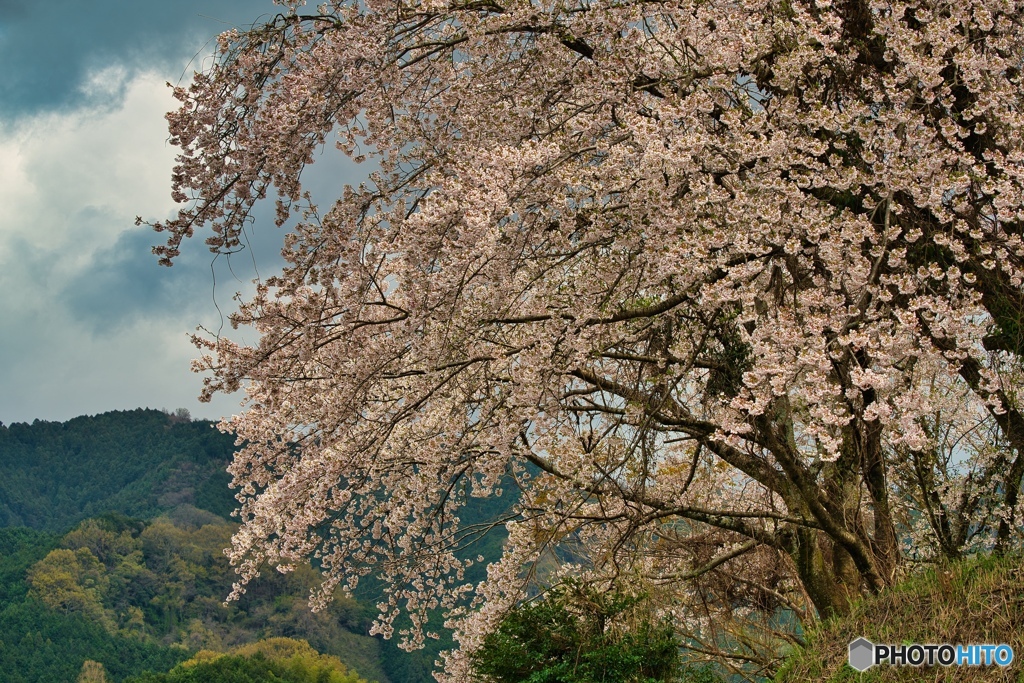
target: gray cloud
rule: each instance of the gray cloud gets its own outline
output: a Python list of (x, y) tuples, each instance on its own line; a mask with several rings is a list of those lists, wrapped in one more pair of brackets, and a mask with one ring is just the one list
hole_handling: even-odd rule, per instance
[[(162, 236), (134, 225), (134, 216), (163, 219), (176, 210), (168, 195), (174, 150), (167, 145), (164, 112), (174, 104), (163, 81), (177, 81), (190, 59), (212, 36), (232, 25), (245, 26), (277, 8), (267, 0), (51, 0), (47, 2), (0, 2), (0, 166), (0, 361), (0, 421), (60, 420), (107, 410), (141, 407), (187, 407), (196, 416), (215, 417), (237, 411), (238, 397), (220, 397), (210, 406), (196, 402), (201, 380), (189, 372), (189, 361), (198, 354), (187, 337), (198, 325), (217, 332), (233, 305), (234, 292), (251, 293), (257, 270), (265, 278), (280, 269), (282, 232), (273, 226), (273, 205), (258, 208), (246, 252), (214, 259), (199, 236), (187, 242), (174, 268), (160, 268), (150, 250)], [(306, 175), (314, 194), (329, 199), (346, 183), (359, 183), (371, 169), (355, 166), (329, 149)], [(253, 342), (251, 330), (230, 333), (240, 342)]]
[(168, 78), (176, 80), (185, 67), (188, 56), (201, 52), (213, 37), (227, 28), (248, 26), (278, 10), (269, 0), (129, 0), (49, 0), (45, 2), (0, 0), (0, 62), (6, 66), (0, 71), (0, 117), (33, 115), (43, 111), (61, 110), (108, 101), (109, 93), (98, 93), (82, 86), (88, 74), (115, 60), (129, 65), (129, 79), (139, 67), (167, 66)]
[[(141, 316), (145, 317), (158, 312), (165, 315), (178, 315), (196, 306), (200, 297), (211, 293), (202, 291), (202, 282), (209, 277), (209, 270), (204, 268), (198, 259), (189, 259), (175, 268), (158, 268), (148, 255), (157, 235), (143, 228), (123, 232), (113, 244), (99, 249), (87, 265), (68, 279), (63, 287), (60, 298), (74, 318), (90, 326), (96, 332), (117, 329)], [(91, 222), (107, 221), (111, 218), (95, 210), (85, 210), (78, 217), (79, 226), (87, 229)]]
[[(163, 237), (144, 226), (123, 231), (112, 244), (98, 249), (81, 269), (69, 277), (62, 288), (61, 301), (73, 317), (99, 334), (117, 330), (140, 318), (156, 316), (183, 316), (188, 313), (232, 310), (234, 293), (251, 291), (253, 280), (260, 274), (278, 270), (284, 262), (279, 255), (283, 233), (273, 227), (273, 217), (269, 206), (263, 206), (255, 214), (256, 224), (264, 229), (249, 230), (244, 250), (230, 255), (215, 255), (206, 250), (201, 238), (184, 244), (182, 255), (171, 268), (159, 267), (150, 249)], [(90, 207), (76, 217), (77, 226), (88, 231), (88, 226), (112, 221), (111, 216)]]

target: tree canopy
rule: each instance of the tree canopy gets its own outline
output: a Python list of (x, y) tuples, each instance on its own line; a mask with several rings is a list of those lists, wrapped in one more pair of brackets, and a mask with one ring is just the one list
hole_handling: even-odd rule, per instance
[[(146, 671), (165, 672), (195, 653), (205, 661), (227, 654), (249, 659), (258, 653), (280, 664), (278, 674), (293, 681), (322, 678), (340, 683), (358, 683), (354, 668), (370, 680), (426, 683), (429, 677), (387, 677), (391, 669), (400, 672), (403, 662), (393, 662), (375, 640), (366, 636), (374, 610), (353, 600), (338, 599), (324, 612), (311, 615), (305, 600), (318, 575), (309, 568), (262, 582), (237, 603), (223, 605), (234, 575), (223, 552), (235, 527), (210, 513), (191, 508), (147, 522), (112, 515), (86, 520), (61, 538), (29, 529), (0, 529), (0, 670), (11, 683), (40, 683), (54, 681), (97, 681), (105, 676), (115, 683)], [(420, 654), (397, 653), (414, 662)], [(197, 674), (192, 680), (222, 680)], [(259, 668), (246, 659), (242, 669)], [(286, 634), (302, 640), (269, 637)], [(233, 672), (232, 664), (217, 665)], [(158, 680), (172, 680), (156, 674)]]
[[(600, 591), (590, 586), (576, 584), (570, 581), (553, 589), (541, 599), (518, 606), (505, 617), (493, 632), (487, 635), (481, 648), (470, 654), (474, 672), (498, 683), (645, 683), (673, 683), (680, 680), (680, 645), (671, 623), (652, 624), (642, 596), (630, 595), (613, 586)], [(717, 677), (707, 675), (707, 683), (717, 683)], [(686, 683), (696, 683), (693, 677), (688, 677)]]
[(213, 681), (220, 683), (368, 683), (354, 672), (349, 671), (338, 658), (319, 653), (303, 640), (279, 637), (264, 640), (234, 649), (230, 654), (204, 650), (165, 674), (148, 673), (128, 679), (125, 683), (206, 683)]
[[(1024, 5), (1015, 0), (686, 0), (675, 3), (573, 0), (329, 0), (312, 11), (293, 1), (265, 24), (221, 35), (217, 63), (174, 92), (181, 108), (169, 115), (171, 141), (181, 149), (172, 184), (182, 212), (154, 226), (169, 238), (156, 252), (167, 265), (198, 228), (214, 251), (238, 250), (256, 202), (276, 193), (286, 266), (241, 304), (231, 321), (258, 330), (256, 343), (198, 335), (205, 393), (246, 389), (248, 409), (223, 424), (244, 442), (230, 470), (245, 499), (232, 553), (244, 589), (268, 560), (287, 568), (312, 557), (325, 579), (317, 603), (371, 572), (392, 586), (375, 628), (388, 636), (400, 611), (411, 614), (410, 646), (421, 644), (427, 611), (448, 609), (462, 648), (445, 661), (451, 681), (471, 675), (468, 657), (533, 584), (575, 575), (597, 582), (624, 578), (652, 588), (691, 649), (764, 672), (775, 667), (778, 638), (799, 638), (793, 623), (847, 611), (852, 598), (890, 586), (913, 560), (1008, 548), (1020, 541), (1024, 435), (1020, 387), (1024, 266)], [(456, 554), (482, 531), (459, 521), (468, 498), (494, 496), (511, 486), (522, 492), (506, 521), (505, 553), (479, 585), (463, 579), (472, 558)], [(327, 144), (380, 165), (365, 184), (322, 197), (306, 192), (301, 172)]]

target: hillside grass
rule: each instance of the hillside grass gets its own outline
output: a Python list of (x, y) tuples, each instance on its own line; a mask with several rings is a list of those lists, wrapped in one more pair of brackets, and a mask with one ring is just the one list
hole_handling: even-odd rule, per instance
[[(971, 557), (960, 562), (929, 569), (878, 595), (861, 600), (848, 615), (824, 622), (807, 636), (807, 646), (794, 652), (777, 674), (775, 683), (802, 683), (808, 681), (836, 683), (885, 683), (901, 681), (971, 682), (980, 681), (1024, 683), (1024, 560), (1021, 556), (993, 557)], [(848, 644), (860, 635), (875, 643), (946, 643), (957, 644), (1008, 643), (1014, 648), (1014, 662), (1008, 667), (923, 667), (878, 665), (860, 673), (847, 666)]]

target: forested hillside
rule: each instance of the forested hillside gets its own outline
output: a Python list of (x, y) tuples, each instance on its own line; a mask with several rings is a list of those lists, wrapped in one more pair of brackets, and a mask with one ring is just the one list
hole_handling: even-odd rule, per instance
[(221, 550), (228, 544), (234, 525), (195, 507), (180, 507), (170, 514), (147, 522), (113, 514), (84, 521), (63, 537), (21, 528), (0, 530), (0, 577), (4, 582), (0, 587), (0, 670), (11, 673), (4, 681), (74, 681), (85, 660), (98, 661), (115, 682), (147, 670), (161, 673), (200, 650), (221, 652), (273, 636), (294, 636), (308, 641), (316, 650), (334, 655), (361, 675), (384, 683), (389, 679), (380, 667), (379, 641), (365, 635), (371, 614), (364, 605), (340, 596), (325, 612), (311, 614), (305, 600), (316, 579), (316, 572), (307, 568), (285, 575), (271, 571), (237, 603), (222, 604), (235, 575)]
[[(447, 637), (429, 641), (425, 650), (409, 654), (387, 641), (367, 636), (381, 586), (371, 576), (361, 583), (357, 599), (339, 597), (325, 612), (311, 614), (306, 601), (319, 575), (307, 565), (288, 575), (266, 570), (237, 603), (223, 604), (235, 575), (223, 553), (237, 524), (229, 519), (234, 503), (225, 469), (233, 451), (233, 438), (214, 429), (211, 423), (155, 410), (134, 410), (73, 419), (65, 423), (41, 422), (0, 426), (0, 671), (9, 683), (69, 683), (84, 671), (102, 670), (107, 680), (117, 683), (152, 672), (147, 681), (190, 681), (176, 665), (206, 651), (202, 671), (257, 666), (264, 654), (244, 649), (257, 642), (278, 637), (305, 639), (316, 652), (295, 651), (271, 666), (293, 672), (339, 661), (349, 673), (330, 672), (340, 681), (357, 676), (382, 683), (429, 683), (436, 655), (451, 644)], [(512, 502), (506, 499), (476, 500), (467, 513), (475, 520), (493, 519)], [(490, 534), (467, 551), (493, 559), (498, 554), (503, 534)], [(482, 578), (483, 565), (476, 566), (473, 580)], [(209, 653), (223, 653), (225, 658), (212, 661)]]
[(185, 413), (169, 414), (156, 410), (137, 409), (76, 418), (63, 423), (39, 421), (0, 426), (0, 526), (23, 526), (62, 533), (84, 518), (112, 511), (144, 519), (182, 504), (191, 504), (227, 518), (235, 507), (225, 470), (233, 451), (233, 437), (218, 432), (209, 421), (189, 420)]

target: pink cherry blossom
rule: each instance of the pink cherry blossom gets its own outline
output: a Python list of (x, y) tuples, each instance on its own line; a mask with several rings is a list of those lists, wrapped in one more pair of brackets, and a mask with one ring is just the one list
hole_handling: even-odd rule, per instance
[[(181, 213), (153, 226), (169, 236), (156, 253), (169, 266), (183, 240), (202, 228), (213, 251), (235, 250), (253, 205), (275, 196), (287, 264), (231, 317), (259, 332), (256, 344), (198, 336), (206, 396), (244, 389), (246, 409), (220, 426), (239, 435), (232, 473), (242, 523), (229, 554), (240, 575), (235, 597), (267, 566), (314, 560), (325, 578), (313, 606), (372, 572), (390, 587), (373, 630), (416, 648), (429, 610), (445, 610), (462, 649), (447, 656), (442, 680), (467, 680), (470, 652), (509, 607), (536, 587), (573, 574), (598, 583), (624, 577), (647, 590), (709, 656), (775, 667), (780, 634), (765, 617), (784, 606), (803, 620), (846, 611), (852, 598), (896, 582), (915, 561), (1009, 547), (1020, 542), (1024, 438), (1020, 362), (1024, 264), (1024, 4), (1017, 0), (785, 0), (683, 0), (679, 2), (328, 1), (313, 11), (293, 2), (264, 26), (221, 35), (218, 62), (175, 93), (182, 106), (167, 118), (179, 155), (172, 182)], [(461, 523), (466, 500), (515, 491), (504, 555), (476, 586), (466, 579), (466, 547), (486, 529)], [(363, 184), (326, 197), (308, 195), (300, 174), (326, 145), (352, 157), (372, 156), (380, 168)], [(747, 650), (716, 652), (729, 628), (749, 636)], [(413, 629), (395, 634), (395, 617), (410, 614)]]

